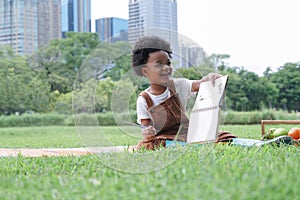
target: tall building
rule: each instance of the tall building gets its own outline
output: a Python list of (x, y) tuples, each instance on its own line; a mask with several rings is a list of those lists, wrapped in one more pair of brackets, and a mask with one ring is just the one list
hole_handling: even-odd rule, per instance
[(204, 61), (206, 56), (206, 54), (203, 49), (203, 48), (195, 44), (180, 43), (179, 48), (179, 54), (181, 59), (179, 61), (179, 66), (183, 68), (196, 67), (200, 66)]
[(177, 15), (177, 4), (176, 0), (129, 0), (129, 13), (128, 32), (128, 36), (129, 42), (133, 44), (139, 37), (149, 35), (155, 35), (161, 37), (169, 42), (170, 42), (175, 58), (178, 54), (178, 38)]
[(0, 46), (9, 46), (13, 48), (15, 52), (26, 55), (30, 55), (38, 50), (39, 45), (47, 44), (50, 40), (55, 38), (59, 38), (60, 34), (60, 0), (0, 0)]
[(44, 45), (48, 44), (50, 40), (55, 39), (61, 38), (61, 24), (60, 26), (61, 20), (61, 4), (60, 0), (38, 0), (38, 46)]
[(61, 0), (61, 16), (62, 36), (64, 37), (66, 32), (91, 32), (91, 0)]
[(129, 10), (128, 33), (128, 41), (132, 44), (140, 37), (150, 35), (155, 35), (161, 37), (169, 42), (173, 51), (173, 57), (172, 62), (174, 67), (177, 68), (182, 67), (187, 68), (191, 66), (198, 66), (203, 63), (206, 55), (203, 49), (195, 43), (188, 38), (178, 33), (177, 18), (177, 0), (129, 0)]
[(37, 0), (0, 0), (0, 42), (1, 46), (6, 45), (12, 47), (17, 53), (26, 54), (31, 54), (35, 52), (38, 48), (38, 37), (37, 28), (38, 24), (37, 15)]
[(128, 20), (114, 17), (110, 17), (112, 18), (102, 18), (98, 19), (95, 21), (96, 33), (98, 33), (100, 42), (101, 41), (113, 42), (120, 41), (128, 41)]

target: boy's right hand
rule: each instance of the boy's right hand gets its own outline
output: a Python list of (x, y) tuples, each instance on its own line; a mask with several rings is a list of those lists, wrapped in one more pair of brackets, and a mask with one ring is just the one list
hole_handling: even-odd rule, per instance
[(150, 126), (145, 129), (143, 129), (142, 134), (144, 139), (148, 140), (150, 139), (154, 139), (156, 134), (156, 131), (153, 126)]

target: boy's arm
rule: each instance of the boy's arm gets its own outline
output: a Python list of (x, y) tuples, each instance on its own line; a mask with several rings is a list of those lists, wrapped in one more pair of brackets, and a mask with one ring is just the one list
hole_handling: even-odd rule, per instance
[(146, 126), (150, 126), (151, 124), (151, 119), (141, 119), (141, 125)]

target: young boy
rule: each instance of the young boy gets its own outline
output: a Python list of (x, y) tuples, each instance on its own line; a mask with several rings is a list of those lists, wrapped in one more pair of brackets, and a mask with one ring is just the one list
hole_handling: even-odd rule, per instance
[(185, 114), (187, 101), (192, 92), (197, 92), (202, 82), (210, 81), (214, 84), (215, 79), (220, 77), (222, 75), (215, 73), (211, 73), (199, 80), (190, 80), (183, 78), (171, 79), (171, 75), (173, 70), (171, 64), (171, 58), (172, 51), (168, 42), (156, 36), (147, 36), (139, 39), (134, 46), (132, 53), (132, 66), (135, 72), (139, 76), (144, 76), (150, 81), (150, 87), (143, 91), (139, 96), (137, 100), (137, 119), (139, 124), (149, 127), (142, 131), (143, 138), (138, 145), (138, 149), (143, 147), (147, 149), (155, 149), (165, 145), (167, 140), (171, 140), (186, 141), (189, 120)]

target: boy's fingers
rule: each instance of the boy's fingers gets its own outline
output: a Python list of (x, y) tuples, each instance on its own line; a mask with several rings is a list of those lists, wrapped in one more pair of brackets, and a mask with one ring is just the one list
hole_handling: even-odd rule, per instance
[(156, 133), (155, 129), (151, 126), (148, 127), (142, 131), (142, 133), (144, 137), (149, 137), (157, 135), (156, 134)]
[(209, 75), (208, 73), (208, 78), (212, 83), (213, 86), (215, 86), (215, 81), (216, 79), (221, 77), (223, 75), (215, 73), (210, 73)]

